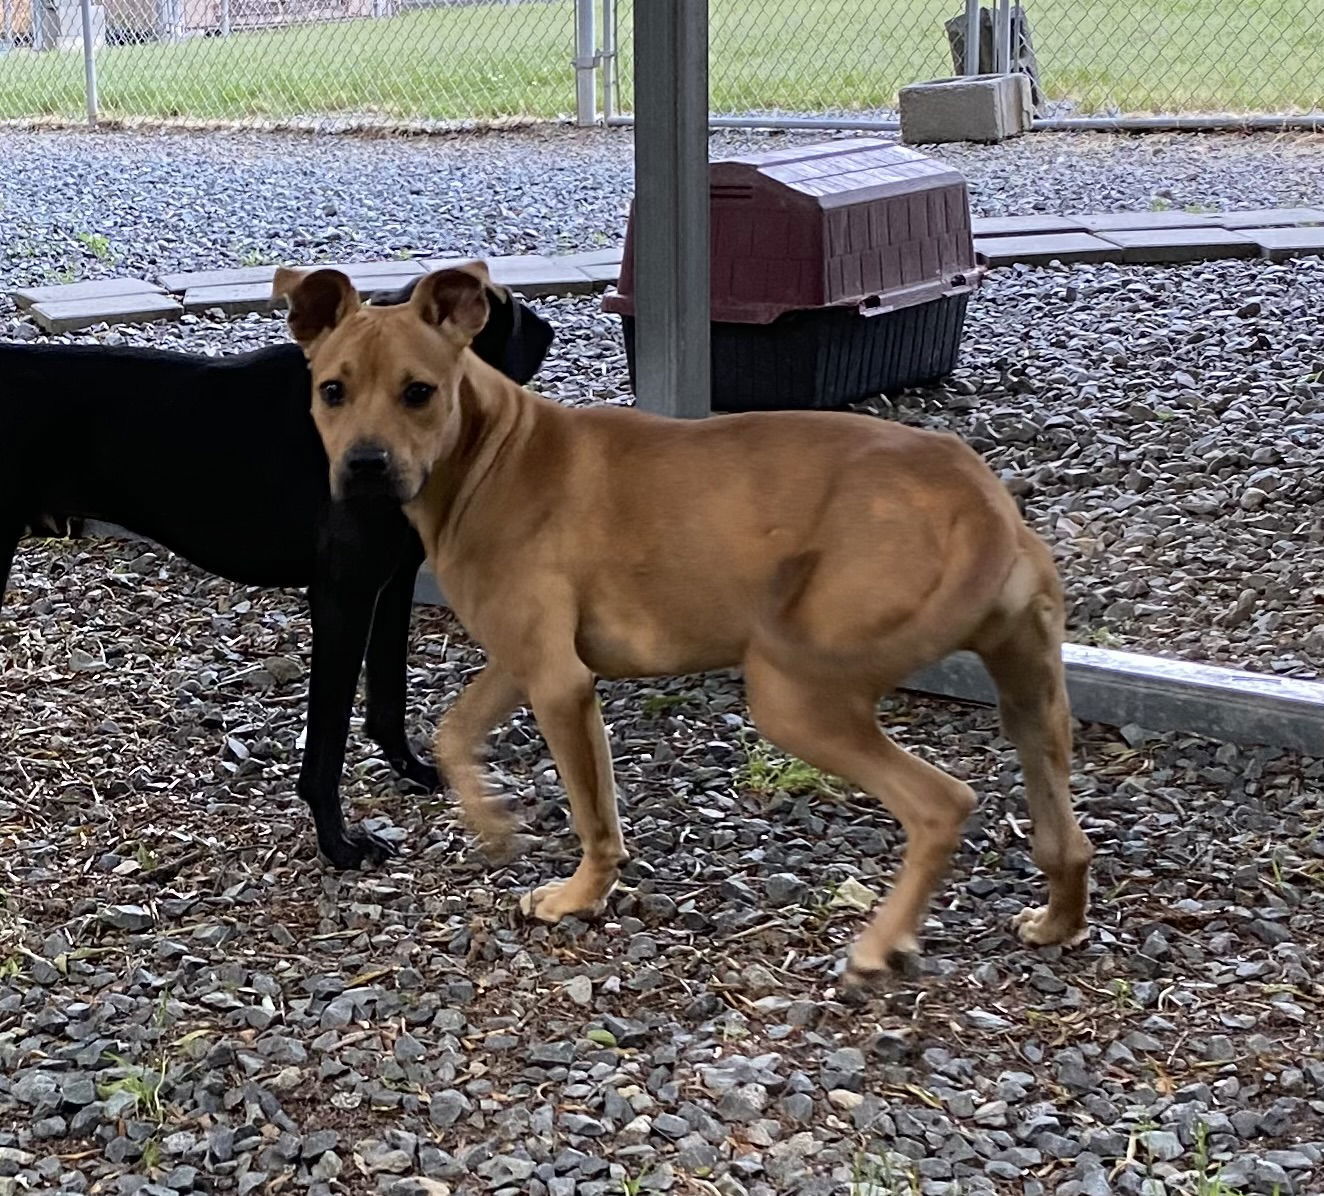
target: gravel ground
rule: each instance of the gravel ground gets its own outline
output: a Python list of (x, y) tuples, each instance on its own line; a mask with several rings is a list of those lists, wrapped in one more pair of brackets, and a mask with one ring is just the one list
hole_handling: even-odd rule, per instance
[[(621, 240), (633, 180), (630, 131), (545, 130), (426, 139), (382, 139), (242, 134), (23, 132), (0, 130), (0, 194), (3, 199), (4, 235), (0, 240), (0, 280), (51, 281), (69, 271), (81, 278), (121, 272), (208, 268), (254, 261), (306, 261), (417, 254), (552, 252), (597, 248)], [(978, 214), (1199, 206), (1222, 209), (1324, 203), (1324, 137), (1198, 135), (1133, 137), (1042, 134), (994, 147), (945, 147), (938, 151), (968, 174)], [(766, 135), (727, 131), (712, 135), (712, 155), (824, 139), (825, 133)]]
[[(1320, 1027), (1324, 856), (1318, 800), (1324, 762), (1176, 737), (1082, 727), (1075, 792), (1098, 855), (1094, 937), (1071, 954), (1022, 950), (1005, 923), (1042, 890), (1028, 856), (1016, 764), (987, 711), (908, 700), (884, 711), (903, 742), (968, 779), (985, 797), (928, 930), (925, 975), (860, 1011), (836, 1003), (833, 971), (870, 895), (884, 889), (899, 854), (896, 828), (862, 797), (836, 794), (750, 740), (739, 688), (725, 676), (603, 688), (634, 861), (604, 923), (545, 929), (517, 920), (516, 893), (570, 867), (574, 842), (546, 749), (527, 715), (498, 732), (492, 761), (543, 841), (503, 870), (475, 858), (444, 803), (402, 794), (355, 734), (345, 797), (407, 853), (380, 873), (333, 876), (315, 862), (306, 813), (293, 795), (310, 633), (299, 595), (245, 590), (135, 545), (28, 542), (0, 623), (0, 1171), (0, 1196), (24, 1191), (501, 1193), (505, 1196), (1011, 1194), (1305, 1194), (1324, 1188), (1324, 1051)], [(965, 366), (947, 385), (873, 405), (887, 415), (962, 432), (1003, 472), (1037, 526), (1059, 547), (1079, 637), (1310, 675), (1319, 667), (1321, 347), (1317, 315), (1324, 262), (1230, 263), (1178, 270), (1103, 267), (999, 272), (973, 306)], [(563, 134), (425, 142), (6, 134), (0, 283), (271, 259), (587, 248), (619, 238), (629, 173), (628, 140)], [(955, 150), (982, 211), (1321, 202), (1321, 149), (1308, 139), (1048, 137), (984, 151)], [(561, 339), (539, 385), (564, 401), (627, 402), (619, 336), (591, 299), (546, 302)], [(410, 690), (419, 727), (431, 725), (479, 657), (441, 611), (420, 611)], [(279, 320), (256, 318), (105, 331), (78, 338), (236, 350), (285, 338)], [(33, 333), (0, 309), (0, 338)]]
[[(408, 854), (377, 874), (330, 876), (314, 861), (306, 816), (293, 794), (309, 628), (298, 595), (249, 592), (130, 547), (41, 545), (24, 552), (1, 642), (6, 656), (0, 819), (6, 839), (0, 1007), (0, 1170), (39, 1190), (413, 1192), (882, 1196), (886, 1193), (1314, 1192), (1324, 1175), (1324, 1039), (1319, 1022), (1324, 853), (1317, 794), (1324, 763), (1171, 737), (1131, 746), (1101, 728), (1083, 731), (1076, 788), (1086, 827), (1099, 847), (1094, 938), (1072, 954), (1020, 949), (1005, 924), (1040, 888), (1027, 854), (1016, 767), (986, 711), (919, 702), (896, 703), (883, 716), (908, 745), (959, 770), (986, 796), (927, 931), (927, 974), (889, 998), (857, 1011), (833, 1000), (834, 964), (898, 859), (898, 834), (868, 800), (822, 793), (820, 781), (752, 744), (738, 687), (725, 677), (603, 687), (634, 859), (606, 923), (546, 929), (517, 921), (516, 892), (569, 868), (574, 842), (544, 744), (525, 715), (497, 735), (493, 766), (543, 839), (511, 868), (492, 869), (473, 855), (444, 803), (403, 795), (355, 737), (347, 792), (362, 818), (405, 843)], [(415, 641), (411, 690), (429, 723), (479, 658), (442, 612), (423, 611)]]

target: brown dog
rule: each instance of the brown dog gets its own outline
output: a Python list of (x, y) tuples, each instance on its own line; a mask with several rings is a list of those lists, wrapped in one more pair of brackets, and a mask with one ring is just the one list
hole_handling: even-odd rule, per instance
[(1090, 846), (1075, 818), (1069, 795), (1070, 724), (1060, 656), (1064, 604), (1051, 558), (982, 459), (956, 439), (858, 415), (827, 413), (744, 414), (684, 423), (621, 408), (567, 408), (524, 391), (466, 348), (487, 319), (486, 268), (481, 263), (425, 277), (404, 307), (362, 308), (348, 279), (332, 270), (278, 276), (277, 289), (290, 297), (289, 327), (312, 364), (314, 417), (329, 456), (333, 492), (372, 476), (405, 506), (458, 618), (487, 652), (488, 664), (448, 712), (437, 734), (436, 756), (457, 792), (467, 824), (490, 847), (507, 840), (515, 821), (486, 791), (477, 753), (485, 735), (518, 704), (529, 703), (560, 771), (585, 854), (573, 875), (524, 896), (524, 911), (548, 922), (601, 910), (627, 855), (618, 820), (610, 752), (595, 693), (595, 679), (682, 674), (741, 666), (753, 722), (772, 743), (876, 796), (902, 824), (909, 842), (893, 889), (852, 951), (847, 977), (858, 981), (908, 964), (930, 896), (950, 861), (975, 798), (969, 787), (905, 752), (883, 734), (875, 713), (880, 698), (917, 669), (964, 647), (979, 653), (997, 683), (1005, 729), (1021, 754), (1037, 862), (1049, 879), (1049, 904), (1016, 917), (1020, 938), (1031, 944), (1076, 943), (1085, 936)]

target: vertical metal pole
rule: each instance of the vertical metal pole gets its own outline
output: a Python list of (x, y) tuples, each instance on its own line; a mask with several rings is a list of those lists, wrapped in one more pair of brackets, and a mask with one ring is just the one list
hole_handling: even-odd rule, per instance
[(604, 123), (609, 122), (615, 115), (617, 76), (617, 23), (616, 0), (602, 0), (602, 26), (600, 38), (601, 53), (602, 111)]
[(579, 127), (591, 127), (597, 123), (597, 70), (595, 23), (596, 0), (575, 0), (575, 56), (574, 65), (576, 73), (576, 122)]
[(220, 0), (220, 35), (227, 38), (231, 33), (231, 9), (230, 0)]
[(994, 22), (994, 72), (998, 74), (1009, 74), (1011, 61), (1011, 0), (997, 0)]
[(0, 48), (8, 50), (13, 48), (13, 19), (10, 0), (0, 0), (0, 16), (3, 28), (0, 37)]
[(980, 0), (966, 0), (965, 6), (964, 75), (971, 76), (979, 74), (980, 46)]
[(98, 100), (94, 37), (92, 25), (91, 8), (91, 0), (80, 0), (85, 83), (86, 112), (89, 125), (95, 127), (98, 122)]
[(632, 241), (635, 277), (636, 399), (640, 408), (672, 416), (701, 419), (710, 413), (710, 323), (708, 143), (708, 0), (643, 0), (635, 5), (633, 17), (636, 199)]

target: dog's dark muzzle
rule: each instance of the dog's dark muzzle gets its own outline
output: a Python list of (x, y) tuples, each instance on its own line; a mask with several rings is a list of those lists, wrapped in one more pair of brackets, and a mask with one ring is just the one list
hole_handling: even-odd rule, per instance
[(399, 498), (401, 494), (401, 480), (394, 466), (391, 455), (387, 449), (377, 444), (365, 443), (354, 446), (345, 456), (340, 469), (339, 484), (340, 497), (347, 500), (367, 498)]

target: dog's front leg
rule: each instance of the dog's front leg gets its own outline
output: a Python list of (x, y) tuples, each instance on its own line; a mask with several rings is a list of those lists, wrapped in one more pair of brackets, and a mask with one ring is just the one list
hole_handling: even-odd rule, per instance
[(553, 924), (568, 915), (595, 915), (601, 912), (628, 856), (620, 828), (610, 749), (595, 690), (594, 676), (577, 660), (573, 666), (544, 677), (530, 687), (531, 705), (540, 729), (547, 742), (568, 795), (574, 824), (583, 849), (582, 859), (570, 879), (544, 885), (520, 899), (522, 912)]
[(437, 769), (417, 757), (405, 731), (405, 710), (409, 635), (414, 589), (418, 568), (425, 557), (420, 544), (410, 552), (377, 597), (367, 647), (365, 686), (366, 690), (365, 732), (380, 748), (395, 772), (409, 781), (429, 791), (437, 790), (441, 783)]
[(312, 812), (320, 855), (335, 868), (350, 869), (378, 863), (397, 853), (394, 844), (359, 827), (346, 826), (338, 793), (354, 695), (368, 637), (375, 594), (374, 586), (327, 585), (322, 581), (309, 589), (313, 629), (313, 644), (306, 742), (297, 790)]
[(523, 697), (521, 688), (512, 676), (495, 663), (490, 663), (469, 683), (439, 722), (433, 752), (456, 794), (464, 823), (478, 839), (483, 850), (494, 859), (507, 858), (515, 845), (514, 834), (519, 822), (506, 799), (490, 792), (479, 755), (482, 742), (496, 724), (513, 710)]
[(20, 521), (13, 520), (7, 524), (0, 523), (0, 608), (3, 608), (10, 570), (23, 529)]

